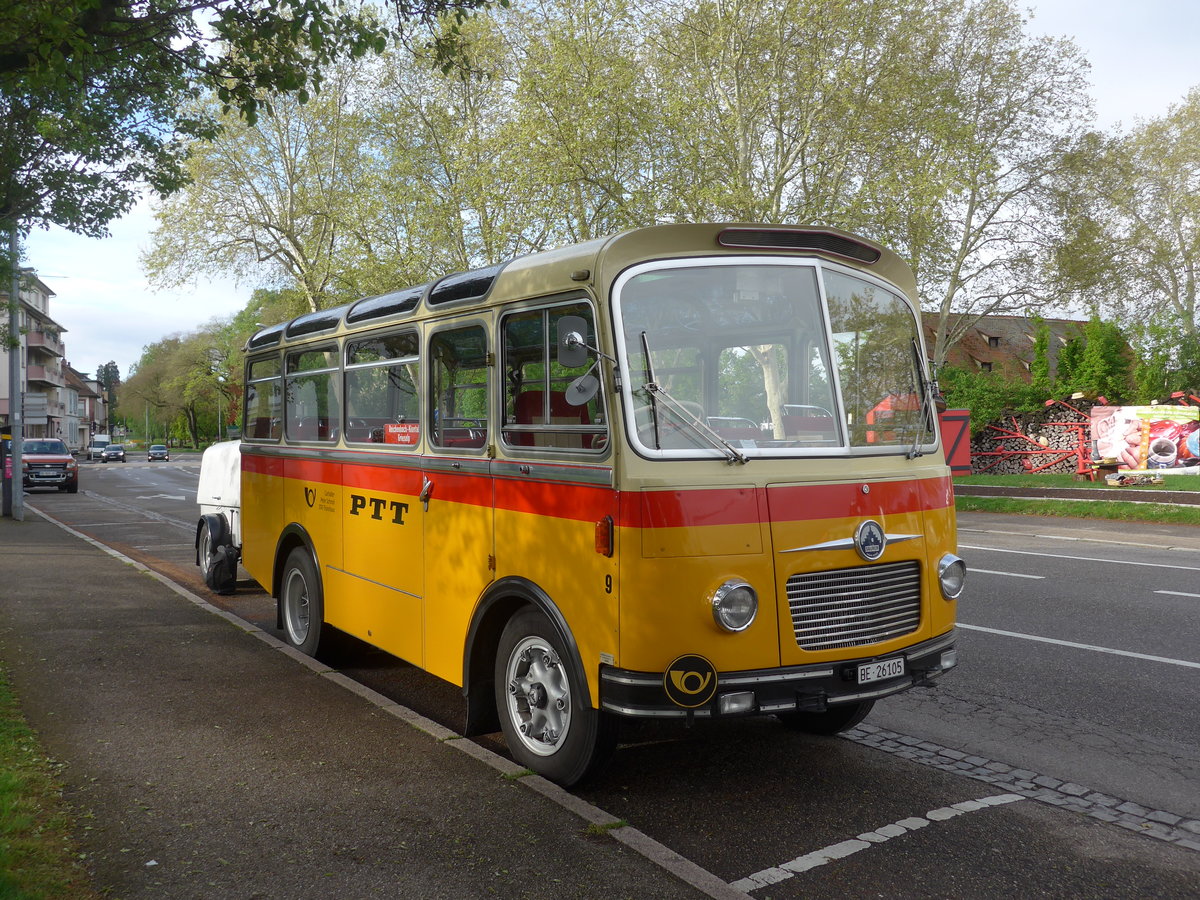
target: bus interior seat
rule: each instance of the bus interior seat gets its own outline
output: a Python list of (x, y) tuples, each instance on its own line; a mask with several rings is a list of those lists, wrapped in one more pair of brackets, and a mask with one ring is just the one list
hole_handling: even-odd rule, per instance
[(338, 433), (338, 428), (336, 422), (332, 424), (330, 418), (313, 416), (296, 420), (288, 430), (288, 436), (289, 440), (306, 441), (319, 441), (323, 442), (336, 441)]
[[(567, 402), (565, 393), (561, 391), (550, 391), (550, 422), (546, 422), (543, 415), (544, 392), (540, 390), (529, 390), (518, 394), (515, 403), (515, 425), (592, 425), (587, 404), (573, 406)], [(524, 446), (546, 446), (576, 448), (590, 446), (593, 436), (589, 435), (559, 432), (549, 429), (545, 433), (533, 432), (518, 432), (510, 436), (513, 443)]]

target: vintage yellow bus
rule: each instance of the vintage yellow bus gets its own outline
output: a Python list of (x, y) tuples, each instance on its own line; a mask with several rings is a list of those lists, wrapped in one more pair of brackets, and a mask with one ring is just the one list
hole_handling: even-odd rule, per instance
[(243, 438), (206, 451), (201, 477), (196, 559), (216, 591), (234, 587), (238, 564), (276, 598), (280, 626), (291, 645), (313, 655), (330, 626), (353, 635), (463, 688), (468, 735), (502, 730), (516, 761), (564, 785), (578, 781), (607, 758), (621, 717), (714, 717), (770, 715), (807, 732), (833, 734), (861, 721), (877, 698), (930, 682), (955, 665), (955, 611), (966, 573), (957, 551), (953, 493), (936, 428), (935, 393), (923, 347), (913, 275), (900, 258), (870, 241), (828, 228), (685, 223), (643, 228), (462, 273), (262, 329), (246, 345)]

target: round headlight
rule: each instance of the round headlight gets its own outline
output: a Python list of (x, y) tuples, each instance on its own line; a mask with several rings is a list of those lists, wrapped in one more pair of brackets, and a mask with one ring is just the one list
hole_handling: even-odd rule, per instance
[(956, 599), (962, 592), (965, 582), (966, 569), (965, 562), (960, 558), (953, 554), (948, 553), (941, 558), (938, 567), (938, 574), (941, 591), (945, 599), (950, 600)]
[(714, 593), (711, 600), (714, 619), (721, 628), (735, 633), (745, 630), (753, 621), (756, 615), (758, 604), (757, 594), (751, 586), (744, 581), (735, 579), (724, 582)]

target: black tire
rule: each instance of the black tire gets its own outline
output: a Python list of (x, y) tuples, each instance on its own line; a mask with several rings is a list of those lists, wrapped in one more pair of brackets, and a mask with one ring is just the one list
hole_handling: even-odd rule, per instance
[(285, 563), (280, 583), (280, 609), (286, 641), (292, 646), (309, 656), (316, 656), (321, 639), (323, 627), (323, 590), (312, 556), (304, 547), (297, 547), (291, 551)]
[(514, 761), (563, 786), (575, 785), (596, 771), (608, 759), (616, 745), (617, 730), (615, 718), (586, 704), (586, 686), (579, 682), (559, 634), (544, 614), (529, 607), (517, 613), (506, 625), (500, 638), (495, 665), (495, 700), (504, 736)]
[(839, 705), (831, 707), (824, 712), (792, 712), (776, 714), (781, 722), (789, 728), (809, 734), (822, 735), (833, 735), (850, 729), (861, 722), (870, 712), (874, 705), (874, 700), (866, 700), (858, 702)]
[(236, 589), (236, 565), (231, 565), (227, 558), (229, 541), (225, 530), (215, 533), (212, 525), (206, 518), (201, 525), (197, 546), (197, 561), (205, 584), (216, 593), (223, 595), (233, 593)]
[(71, 482), (67, 485), (66, 490), (69, 494), (74, 494), (78, 493), (79, 488), (77, 480), (76, 482)]

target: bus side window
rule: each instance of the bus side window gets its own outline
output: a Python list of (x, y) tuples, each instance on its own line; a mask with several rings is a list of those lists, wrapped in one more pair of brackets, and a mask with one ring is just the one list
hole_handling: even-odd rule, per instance
[(430, 370), (429, 402), (431, 442), (436, 446), (449, 449), (476, 450), (486, 446), (488, 429), (488, 387), (487, 338), (485, 330), (478, 325), (434, 333), (429, 342)]
[(285, 433), (289, 440), (312, 442), (333, 442), (337, 440), (340, 429), (341, 412), (335, 375), (339, 367), (338, 351), (333, 347), (303, 350), (288, 354), (285, 399)]
[(502, 319), (503, 370), (506, 374), (504, 404), (504, 441), (510, 446), (555, 449), (600, 450), (607, 444), (607, 429), (600, 390), (576, 403), (569, 401), (567, 391), (572, 383), (589, 372), (595, 360), (592, 353), (580, 367), (564, 367), (558, 362), (555, 344), (558, 320), (564, 316), (582, 317), (588, 324), (584, 342), (596, 347), (596, 339), (591, 310), (584, 302), (542, 309), (521, 311), (507, 315)]
[(417, 332), (411, 330), (396, 334), (377, 336), (347, 342), (345, 366), (345, 436), (348, 443), (386, 444), (406, 449), (415, 448), (419, 442), (419, 338)]
[(277, 441), (281, 435), (281, 422), (282, 392), (280, 359), (276, 356), (249, 361), (244, 402), (244, 437), (248, 440)]

